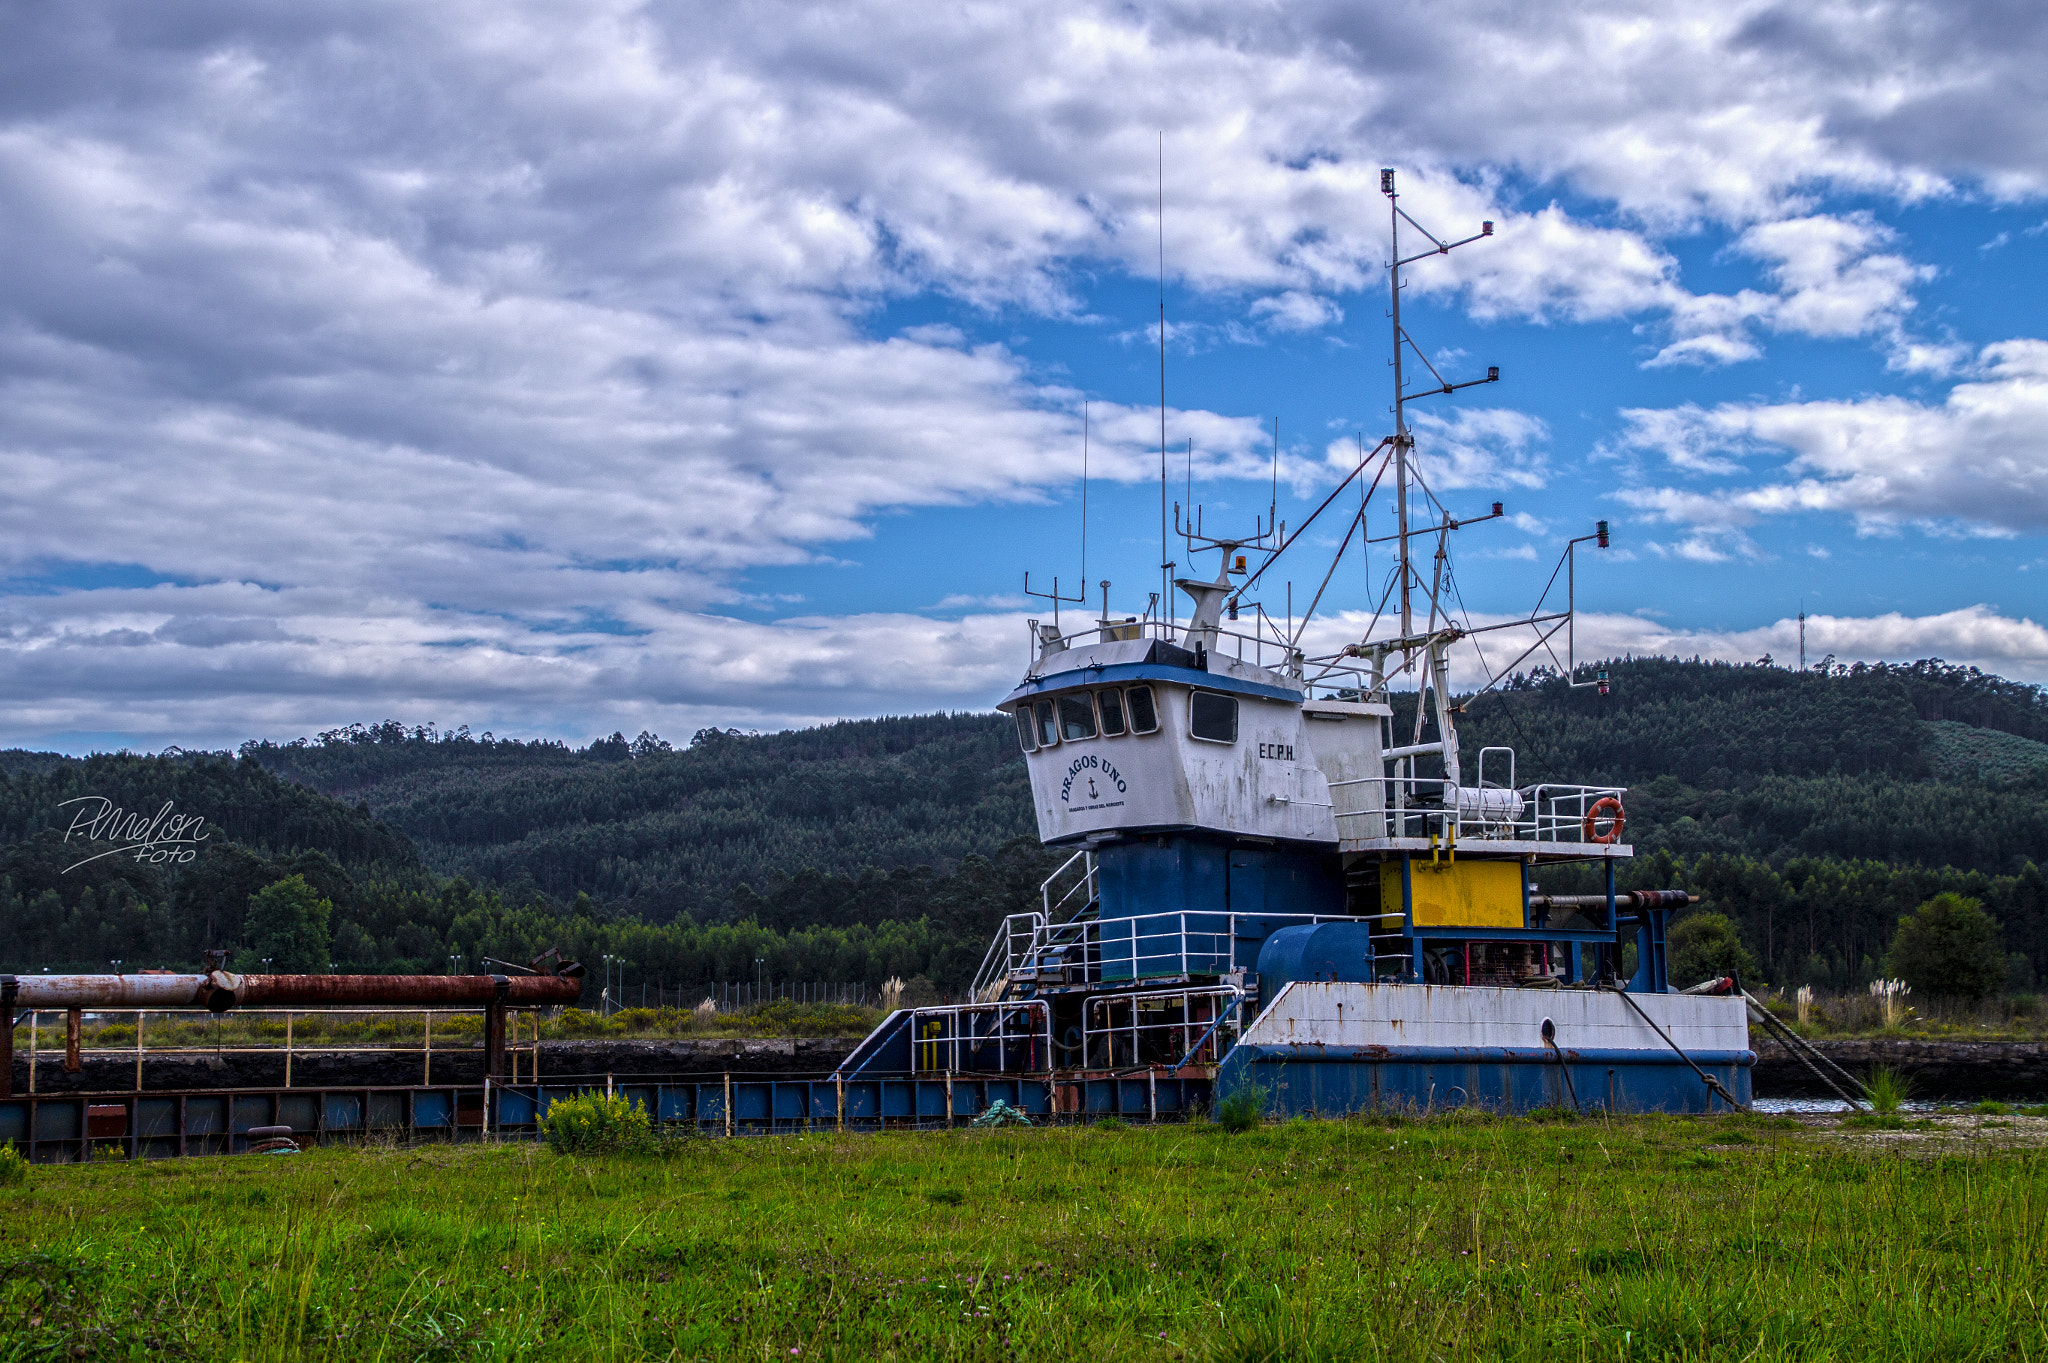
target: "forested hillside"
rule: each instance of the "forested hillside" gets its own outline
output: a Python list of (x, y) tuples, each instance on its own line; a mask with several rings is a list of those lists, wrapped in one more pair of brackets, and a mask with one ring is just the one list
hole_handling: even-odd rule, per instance
[[(440, 969), (450, 955), (518, 959), (548, 946), (627, 958), (629, 983), (749, 978), (854, 979), (920, 974), (954, 984), (971, 972), (1001, 915), (1031, 906), (1052, 858), (1037, 847), (1022, 764), (1008, 722), (989, 714), (868, 720), (768, 736), (707, 729), (680, 751), (648, 734), (578, 748), (385, 724), (227, 754), (70, 759), (48, 754), (0, 753), (6, 882), (0, 884), (0, 951), (13, 969), (108, 959), (190, 961), (204, 945), (235, 946), (248, 894), (284, 874), (305, 874), (334, 904), (331, 953), (345, 968)], [(1978, 896), (2003, 921), (2018, 980), (2048, 965), (2048, 890), (2033, 860), (2048, 843), (2048, 704), (2037, 689), (1938, 663), (1808, 672), (1655, 659), (1613, 663), (1608, 697), (1539, 674), (1465, 703), (1465, 752), (1503, 743), (1518, 750), (1517, 778), (1628, 785), (1629, 839), (1643, 855), (1626, 883), (1688, 886), (1733, 918), (1771, 977), (1852, 984), (1876, 970), (1899, 914), (1941, 889)], [(208, 819), (215, 842), (183, 868), (109, 857), (72, 872), (66, 800), (85, 793), (153, 812), (166, 800)], [(1547, 873), (1555, 890), (1574, 884), (1570, 870)]]
[(344, 914), (359, 914), (366, 885), (424, 887), (429, 879), (412, 840), (359, 805), (351, 807), (226, 755), (104, 756), (49, 760), (47, 754), (0, 754), (0, 898), (0, 965), (13, 969), (197, 960), (202, 950), (235, 942), (250, 894), (288, 875), (304, 875)]
[(1467, 754), (1488, 743), (1517, 748), (1519, 784), (1543, 780), (1627, 785), (1630, 841), (1643, 848), (1768, 858), (1833, 857), (2012, 874), (2048, 847), (2048, 752), (2048, 700), (2035, 688), (1936, 662), (1795, 673), (1781, 668), (1647, 659), (1607, 664), (1613, 690), (1607, 697), (1544, 675), (1518, 678), (1501, 691), (1468, 701), (1459, 732)]
[(290, 744), (245, 743), (240, 757), (331, 796), (368, 805), (414, 838), (434, 870), (500, 886), (521, 902), (538, 892), (565, 902), (583, 894), (658, 922), (680, 915), (723, 917), (735, 888), (802, 871), (855, 874), (866, 868), (925, 866), (948, 870), (969, 853), (993, 853), (1017, 839), (1036, 840), (1021, 756), (997, 716), (934, 715), (844, 723), (753, 738), (707, 729), (681, 752), (649, 734), (630, 744), (620, 736), (580, 749), (386, 725), (339, 730)]
[[(708, 730), (679, 752), (647, 734), (632, 744), (618, 736), (581, 750), (396, 726), (345, 729), (289, 744), (245, 744), (240, 754), (295, 782), (370, 808), (410, 834), (433, 870), (564, 900), (581, 893), (650, 918), (722, 916), (733, 889), (802, 870), (851, 875), (866, 867), (950, 866), (961, 857), (1036, 837), (1022, 760), (1000, 715), (952, 715), (850, 722), (797, 732), (747, 737)], [(1610, 696), (1539, 674), (1467, 703), (1461, 730), (1468, 758), (1486, 744), (1515, 747), (1518, 784), (1544, 780), (1628, 785), (1631, 841), (1680, 853), (1864, 859), (2012, 874), (2048, 842), (2048, 708), (2038, 690), (1938, 662), (1810, 672), (1649, 659), (1610, 664)]]

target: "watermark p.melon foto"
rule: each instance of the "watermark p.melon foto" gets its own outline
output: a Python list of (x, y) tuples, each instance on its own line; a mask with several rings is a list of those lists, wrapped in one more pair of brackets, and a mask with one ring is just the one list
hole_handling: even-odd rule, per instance
[(174, 813), (174, 801), (168, 801), (153, 815), (126, 811), (104, 796), (82, 796), (61, 802), (59, 807), (80, 806), (63, 838), (68, 844), (75, 836), (86, 842), (112, 841), (120, 845), (90, 855), (64, 869), (68, 872), (105, 857), (128, 855), (141, 864), (189, 864), (196, 856), (201, 844), (210, 839), (210, 831), (202, 832), (204, 817)]

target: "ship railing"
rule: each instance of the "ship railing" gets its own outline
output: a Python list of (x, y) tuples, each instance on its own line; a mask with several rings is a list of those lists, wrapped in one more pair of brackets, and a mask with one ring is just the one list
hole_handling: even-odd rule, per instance
[[(1084, 849), (1073, 854), (1040, 884), (1044, 919), (1048, 922), (1060, 921), (1086, 909), (1097, 898), (1097, 863), (1092, 851)], [(1062, 877), (1068, 875), (1077, 862), (1082, 864), (1081, 876), (1066, 888), (1057, 901), (1053, 900), (1053, 888)], [(1068, 908), (1077, 893), (1082, 896), (1080, 902)]]
[(1545, 782), (1518, 789), (1492, 785), (1458, 788), (1443, 778), (1400, 776), (1354, 778), (1329, 783), (1333, 794), (1362, 787), (1378, 786), (1376, 807), (1334, 811), (1339, 834), (1344, 839), (1449, 837), (1532, 842), (1585, 843), (1593, 840), (1586, 826), (1596, 804), (1606, 798), (1621, 799), (1627, 788)]
[(1246, 990), (1239, 986), (1224, 985), (1194, 989), (1154, 991), (1100, 996), (1091, 999), (1083, 1016), (1082, 1065), (1092, 1068), (1119, 1068), (1150, 1064), (1173, 1066), (1219, 1063), (1243, 1028)]
[(1348, 916), (1289, 913), (1235, 913), (1223, 909), (1175, 911), (1049, 923), (1037, 912), (1007, 916), (976, 975), (971, 997), (981, 1004), (998, 1000), (1009, 983), (1125, 985), (1148, 979), (1224, 975), (1253, 968), (1264, 938), (1280, 927), (1336, 921), (1356, 921)]
[[(972, 981), (970, 997), (979, 1002), (990, 1002), (1000, 997), (1012, 976), (1036, 964), (1034, 948), (1040, 946), (1044, 928), (1085, 912), (1096, 901), (1098, 866), (1093, 853), (1084, 849), (1073, 854), (1041, 883), (1042, 912), (1007, 915), (990, 945)], [(1072, 875), (1078, 862), (1081, 872), (1055, 900), (1054, 889), (1063, 877)]]
[(1027, 964), (1059, 962), (1083, 967), (1082, 978), (1068, 978), (1066, 982), (1117, 986), (1149, 979), (1225, 975), (1253, 968), (1264, 939), (1278, 928), (1332, 921), (1355, 921), (1347, 916), (1292, 913), (1235, 913), (1220, 909), (1167, 911), (1047, 926), (1034, 944)]
[(912, 1072), (1039, 1072), (1052, 1068), (1051, 1015), (1047, 1002), (1035, 999), (933, 1006), (911, 1009)]
[(1234, 654), (1238, 661), (1279, 670), (1300, 667), (1302, 654), (1287, 643), (1276, 622), (1264, 621), (1273, 626), (1273, 633), (1236, 629), (1223, 622), (1196, 630), (1186, 622), (1170, 623), (1162, 620), (1144, 619), (1102, 623), (1045, 640), (1042, 651), (1051, 652), (1096, 644), (1155, 638), (1191, 650), (1198, 642), (1213, 654)]
[(1096, 937), (1091, 930), (1097, 926), (1093, 919), (1039, 924), (1018, 965), (1019, 974), (1034, 976), (1040, 971), (1049, 968), (1061, 971), (1063, 981), (1070, 978), (1066, 973), (1070, 967), (1081, 966), (1085, 975)]
[(970, 996), (978, 1002), (989, 1002), (998, 997), (1011, 977), (1020, 967), (1045, 920), (1041, 913), (1030, 913), (1007, 915), (994, 937), (974, 978)]
[[(1098, 900), (1098, 865), (1093, 853), (1085, 849), (1075, 852), (1041, 883), (1042, 912), (1008, 916), (989, 948), (973, 982), (971, 997), (984, 1002), (999, 997), (1012, 975), (1035, 965), (1033, 948), (1039, 944), (1040, 933), (1047, 925), (1069, 921), (1086, 913)], [(1068, 876), (1072, 881), (1054, 898), (1055, 887)], [(1073, 872), (1078, 863), (1080, 871), (1077, 877)]]

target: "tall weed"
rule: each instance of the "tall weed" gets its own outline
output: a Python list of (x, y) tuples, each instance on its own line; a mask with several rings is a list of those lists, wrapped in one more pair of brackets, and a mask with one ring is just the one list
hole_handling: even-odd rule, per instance
[(1227, 1132), (1235, 1134), (1251, 1130), (1262, 1124), (1266, 1103), (1264, 1094), (1256, 1085), (1244, 1084), (1216, 1103), (1216, 1122)]
[(1872, 1070), (1866, 1084), (1867, 1094), (1874, 1112), (1881, 1114), (1895, 1113), (1912, 1092), (1913, 1083), (1909, 1075), (1888, 1066), (1879, 1066)]
[(622, 1096), (607, 1096), (593, 1092), (552, 1102), (541, 1119), (542, 1136), (549, 1148), (557, 1154), (636, 1153), (653, 1150), (657, 1143), (645, 1105), (630, 1102)]

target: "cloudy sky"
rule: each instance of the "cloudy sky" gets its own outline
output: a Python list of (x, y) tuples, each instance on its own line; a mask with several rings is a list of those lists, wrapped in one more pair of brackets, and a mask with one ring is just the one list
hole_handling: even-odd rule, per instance
[[(1616, 548), (1580, 563), (1581, 648), (1790, 659), (1802, 605), (1813, 658), (1947, 658), (2048, 682), (2042, 535), (2048, 512), (2048, 11), (2033, 3), (1646, 3), (732, 4), (728, 3), (0, 3), (1, 744), (68, 748), (215, 746), (388, 718), (566, 738), (989, 705), (1024, 664), (1022, 577), (1080, 576), (1083, 409), (1088, 411), (1087, 575), (1134, 612), (1157, 581), (1159, 162), (1164, 161), (1168, 438), (1210, 526), (1244, 523), (1269, 500), (1277, 419), (1281, 516), (1298, 520), (1389, 427), (1383, 166), (1398, 168), (1406, 209), (1447, 238), (1496, 221), (1495, 237), (1415, 267), (1406, 308), (1418, 345), (1451, 380), (1502, 367), (1502, 383), (1418, 405), (1421, 471), (1454, 513), (1504, 500), (1511, 517), (1460, 535), (1462, 603), (1479, 616), (1520, 611), (1564, 539), (1610, 519)], [(1353, 556), (1329, 589), (1336, 631), (1368, 614), (1387, 563)], [(1309, 595), (1323, 563), (1305, 549), (1264, 596)]]

